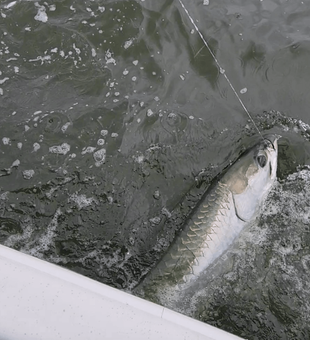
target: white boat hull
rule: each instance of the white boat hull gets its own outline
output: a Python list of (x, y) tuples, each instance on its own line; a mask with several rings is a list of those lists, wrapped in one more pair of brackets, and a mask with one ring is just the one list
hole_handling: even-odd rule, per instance
[(12, 340), (79, 339), (125, 339), (129, 340), (148, 339), (166, 339), (213, 340), (217, 339), (226, 340), (241, 339), (233, 335), (155, 304), (103, 284), (55, 265), (0, 245), (0, 339)]

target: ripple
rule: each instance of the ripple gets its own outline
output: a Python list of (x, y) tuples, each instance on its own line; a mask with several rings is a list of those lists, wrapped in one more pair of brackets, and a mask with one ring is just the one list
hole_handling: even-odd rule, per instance
[(164, 112), (161, 117), (160, 120), (161, 125), (165, 130), (171, 134), (173, 134), (184, 131), (186, 129), (188, 122), (189, 117), (188, 116), (184, 114), (179, 112), (174, 111), (172, 112)]

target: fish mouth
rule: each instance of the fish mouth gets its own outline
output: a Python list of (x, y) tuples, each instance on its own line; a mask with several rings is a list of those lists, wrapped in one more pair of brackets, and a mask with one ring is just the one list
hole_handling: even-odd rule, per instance
[(267, 135), (263, 137), (264, 139), (265, 140), (269, 142), (272, 146), (275, 151), (276, 149), (276, 147), (275, 142), (282, 137), (281, 135), (273, 134), (269, 135)]

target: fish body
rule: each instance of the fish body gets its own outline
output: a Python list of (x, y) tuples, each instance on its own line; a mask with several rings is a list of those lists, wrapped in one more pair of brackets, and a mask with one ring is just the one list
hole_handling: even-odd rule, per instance
[(188, 219), (182, 231), (155, 268), (151, 273), (149, 278), (153, 283), (174, 286), (193, 280), (229, 247), (247, 223), (251, 223), (256, 217), (262, 204), (276, 179), (278, 146), (277, 142), (278, 136), (270, 135), (243, 154), (208, 190), (197, 207)]

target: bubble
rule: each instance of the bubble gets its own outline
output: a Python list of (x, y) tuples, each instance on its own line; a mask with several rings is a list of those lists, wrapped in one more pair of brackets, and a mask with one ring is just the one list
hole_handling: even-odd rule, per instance
[(11, 168), (16, 167), (18, 167), (20, 165), (20, 161), (18, 159), (16, 160), (12, 163)]
[(42, 111), (36, 111), (32, 114), (35, 115), (37, 115), (42, 113)]
[(127, 49), (132, 45), (133, 41), (134, 40), (130, 39), (124, 43), (124, 48)]
[(33, 144), (33, 151), (35, 152), (39, 150), (40, 148), (40, 144), (36, 142)]
[(71, 124), (72, 123), (68, 122), (62, 126), (61, 129), (63, 133), (66, 131)]
[(106, 150), (103, 148), (99, 150), (98, 149), (95, 153), (94, 151), (93, 157), (95, 161), (95, 165), (98, 167), (102, 165), (105, 161), (106, 155)]
[(153, 195), (154, 199), (158, 200), (160, 198), (160, 194), (159, 190), (156, 190)]
[(2, 140), (3, 144), (6, 145), (11, 145), (11, 141), (10, 138), (6, 137), (3, 137)]
[(154, 113), (151, 109), (148, 109), (147, 112), (147, 116), (150, 117), (155, 114)]

